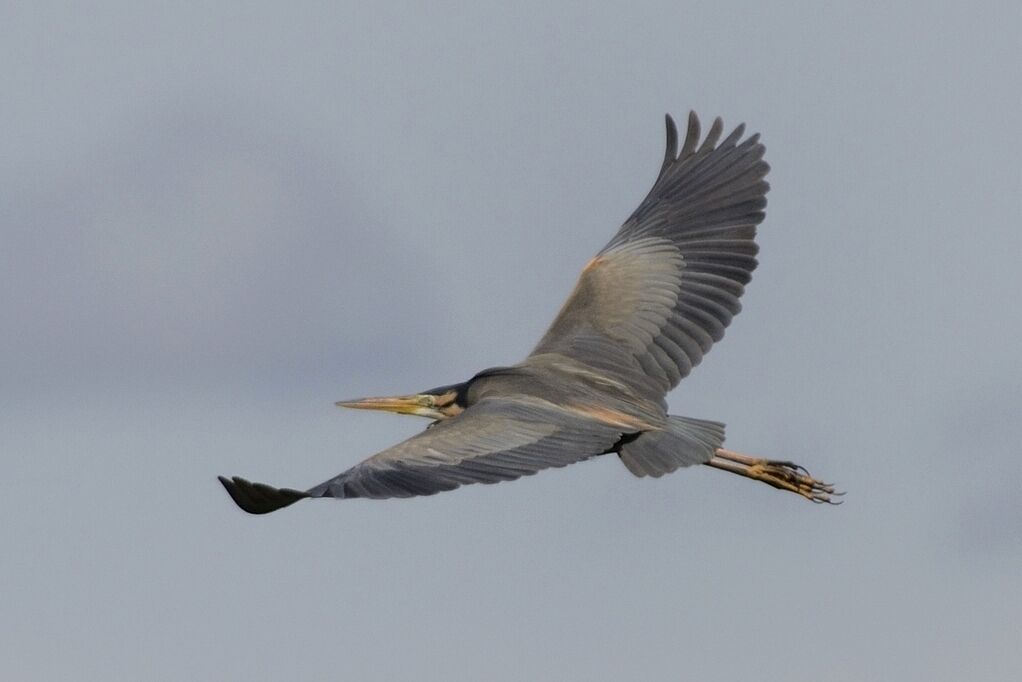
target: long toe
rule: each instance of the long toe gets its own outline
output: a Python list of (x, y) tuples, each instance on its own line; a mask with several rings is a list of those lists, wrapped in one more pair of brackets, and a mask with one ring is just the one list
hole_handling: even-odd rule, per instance
[(815, 503), (840, 504), (840, 500), (833, 499), (844, 494), (835, 491), (833, 486), (811, 476), (805, 468), (790, 462), (784, 462), (769, 460), (765, 460), (750, 467), (754, 477), (776, 488), (791, 491)]

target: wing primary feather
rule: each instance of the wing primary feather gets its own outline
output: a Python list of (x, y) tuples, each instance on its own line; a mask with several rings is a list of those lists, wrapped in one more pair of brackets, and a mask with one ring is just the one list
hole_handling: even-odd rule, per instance
[(716, 117), (713, 122), (709, 131), (705, 139), (697, 152), (698, 155), (703, 155), (712, 152), (723, 131), (723, 122), (720, 117)]
[(699, 141), (700, 133), (700, 123), (698, 117), (694, 111), (690, 111), (689, 114), (687, 131), (680, 155), (678, 158), (683, 161), (693, 154)]
[(661, 170), (661, 174), (673, 163), (676, 161), (677, 156), (678, 134), (676, 125), (670, 114), (665, 114), (666, 136), (666, 145), (665, 154)]
[[(741, 166), (738, 175), (749, 168), (756, 168), (763, 155), (755, 149), (752, 156), (748, 155), (742, 147), (736, 147), (717, 156), (706, 157), (687, 172), (671, 178), (661, 189), (662, 195), (674, 197), (673, 201), (702, 194), (704, 188), (723, 177), (725, 183), (737, 181), (737, 175), (728, 175), (728, 171), (734, 172), (735, 166)], [(770, 168), (765, 163), (761, 169), (764, 176)], [(681, 188), (685, 190), (684, 194), (678, 193)]]
[(737, 126), (727, 138), (721, 143), (720, 148), (726, 148), (733, 147), (743, 135), (745, 131), (745, 123), (742, 123)]

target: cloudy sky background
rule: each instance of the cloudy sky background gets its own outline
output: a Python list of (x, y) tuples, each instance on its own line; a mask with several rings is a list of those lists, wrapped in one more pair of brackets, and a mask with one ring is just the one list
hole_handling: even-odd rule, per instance
[[(13, 3), (0, 10), (0, 454), (1, 664), (10, 680), (331, 679), (536, 680), (998, 680), (1022, 676), (1022, 361), (1022, 275), (1019, 6), (903, 3), (884, 9), (823, 9), (816, 3), (628, 3), (628, 8), (588, 3), (426, 3), (372, 8), (363, 3), (105, 4)], [(660, 167), (663, 113), (689, 109), (761, 132), (773, 170), (759, 269), (726, 339), (669, 399), (674, 412), (728, 422), (728, 444), (740, 451), (793, 459), (849, 491), (845, 506), (824, 509), (716, 470), (690, 470), (655, 481), (635, 479), (612, 457), (519, 481), (408, 501), (304, 503), (263, 519), (244, 515), (226, 497), (214, 476), (228, 473), (299, 488), (314, 484), (423, 427), (424, 421), (333, 408), (335, 399), (421, 390), (522, 358), (542, 333), (587, 260), (640, 201)]]

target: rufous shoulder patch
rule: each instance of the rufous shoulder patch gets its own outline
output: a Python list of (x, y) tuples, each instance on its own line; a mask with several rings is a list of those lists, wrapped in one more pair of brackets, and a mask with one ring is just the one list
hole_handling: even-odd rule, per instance
[(593, 418), (605, 424), (616, 427), (634, 428), (638, 430), (651, 429), (655, 427), (639, 418), (614, 409), (600, 406), (572, 405), (566, 408), (581, 415)]
[(605, 262), (605, 258), (602, 256), (595, 256), (586, 263), (582, 270), (582, 274), (588, 272), (600, 266)]

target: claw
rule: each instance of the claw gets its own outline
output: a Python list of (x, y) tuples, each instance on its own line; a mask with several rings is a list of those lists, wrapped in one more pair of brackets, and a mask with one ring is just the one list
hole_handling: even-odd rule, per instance
[(775, 488), (795, 493), (815, 503), (836, 505), (842, 502), (833, 498), (843, 496), (844, 492), (835, 492), (832, 484), (815, 479), (805, 467), (789, 461), (761, 459), (722, 449), (718, 449), (715, 457), (706, 463), (711, 466), (767, 483)]
[(841, 501), (831, 499), (839, 494), (834, 492), (833, 486), (813, 478), (805, 468), (788, 462), (764, 460), (749, 467), (750, 476), (764, 482), (773, 487), (795, 493), (815, 503), (837, 504)]

